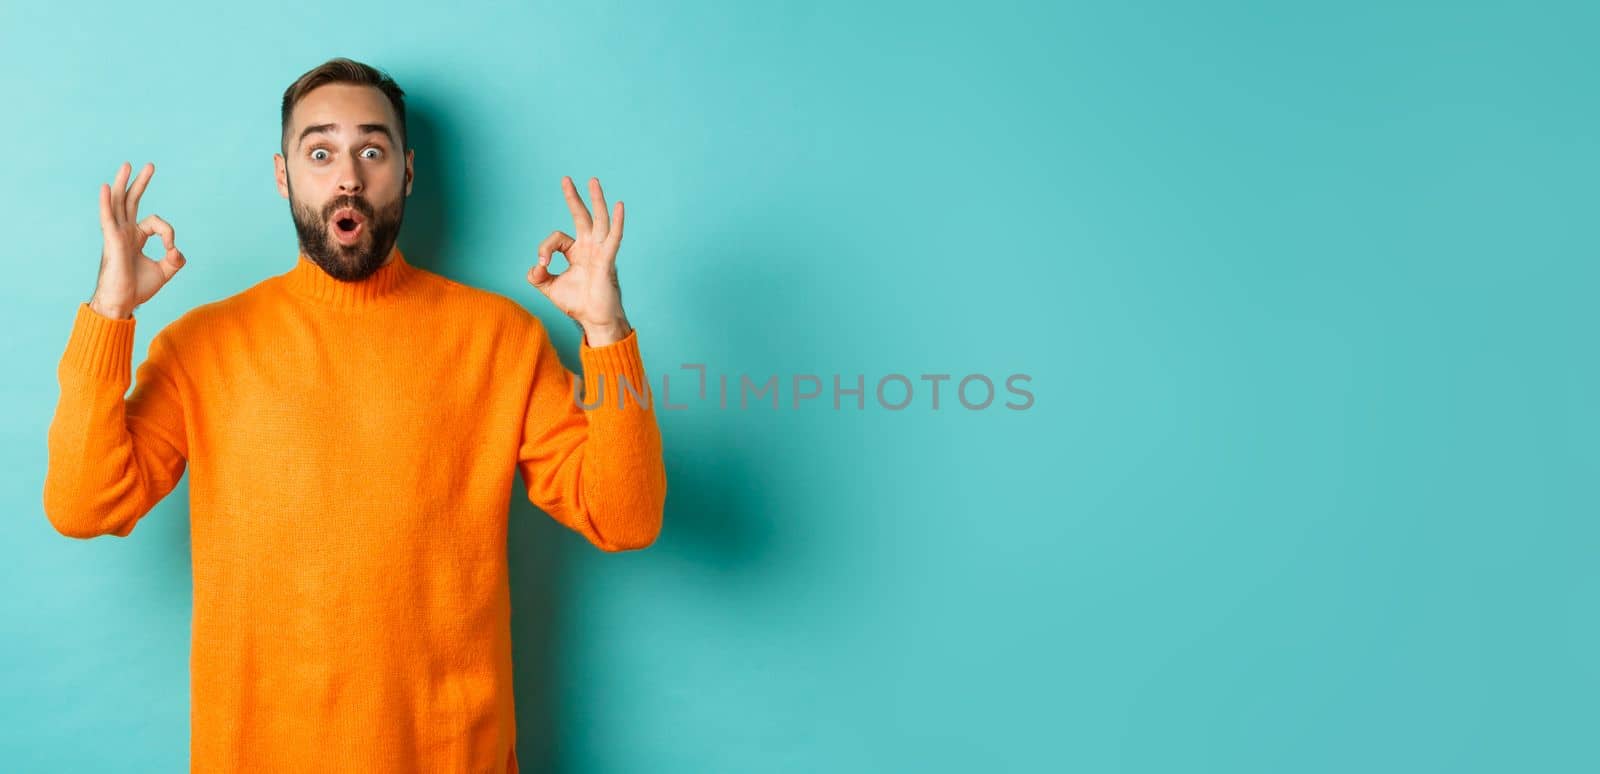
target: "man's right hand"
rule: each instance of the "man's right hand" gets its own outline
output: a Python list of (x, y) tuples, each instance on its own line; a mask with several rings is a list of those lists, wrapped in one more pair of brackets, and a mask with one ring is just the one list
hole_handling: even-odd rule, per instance
[[(97, 286), (89, 306), (99, 314), (116, 319), (129, 319), (135, 307), (147, 301), (168, 282), (187, 261), (176, 247), (174, 229), (166, 221), (154, 214), (138, 219), (138, 203), (154, 171), (154, 165), (147, 163), (129, 188), (127, 183), (132, 167), (126, 162), (119, 168), (113, 185), (102, 184), (100, 192), (100, 212), (104, 243)], [(145, 257), (142, 251), (148, 237), (161, 235), (167, 254), (159, 261)]]

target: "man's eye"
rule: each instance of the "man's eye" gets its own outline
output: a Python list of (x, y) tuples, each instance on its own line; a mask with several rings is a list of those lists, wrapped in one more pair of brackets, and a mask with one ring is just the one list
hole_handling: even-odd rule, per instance
[(315, 149), (310, 153), (312, 160), (322, 160), (318, 156), (318, 154), (325, 154), (328, 152), (323, 149)]
[[(370, 151), (381, 156), (381, 150), (375, 147), (370, 147), (363, 151), (363, 155)], [(367, 158), (377, 158), (377, 155), (367, 156)]]

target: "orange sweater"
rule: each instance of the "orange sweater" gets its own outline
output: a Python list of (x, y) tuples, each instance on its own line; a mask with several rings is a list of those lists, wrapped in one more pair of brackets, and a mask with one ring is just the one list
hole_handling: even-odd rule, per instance
[[(508, 297), (467, 286), (408, 263), (396, 248), (389, 263), (357, 284), (337, 281), (301, 254), (293, 268), (230, 297), (194, 308), (155, 335), (129, 395), (134, 320), (112, 320), (81, 303), (57, 373), (62, 393), (49, 430), (44, 510), (57, 530), (71, 537), (126, 536), (189, 468), (193, 593), (191, 672), (191, 770), (199, 772), (516, 772), (506, 518), (517, 470), (530, 502), (604, 551), (648, 547), (661, 529), (666, 483), (659, 431), (635, 333), (604, 347), (580, 346), (585, 405), (603, 388), (601, 407), (579, 407), (571, 380), (539, 319)], [(616, 388), (622, 375), (642, 399)]]

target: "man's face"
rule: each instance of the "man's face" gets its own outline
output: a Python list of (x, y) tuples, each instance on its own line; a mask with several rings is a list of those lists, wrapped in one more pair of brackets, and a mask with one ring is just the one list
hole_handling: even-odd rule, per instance
[(293, 108), (283, 154), (273, 154), (279, 193), (288, 199), (302, 252), (335, 279), (351, 281), (366, 277), (383, 265), (397, 239), (413, 177), (413, 152), (400, 153), (398, 120), (387, 98), (377, 88), (348, 84), (325, 84), (306, 94)]

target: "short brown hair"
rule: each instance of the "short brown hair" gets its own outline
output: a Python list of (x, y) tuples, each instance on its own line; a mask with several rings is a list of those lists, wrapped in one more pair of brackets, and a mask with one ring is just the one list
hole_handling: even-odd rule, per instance
[(399, 141), (402, 150), (408, 147), (404, 101), (404, 92), (392, 78), (385, 73), (366, 64), (342, 57), (335, 57), (303, 74), (286, 89), (282, 102), (282, 123), (280, 143), (286, 153), (291, 114), (295, 105), (307, 94), (318, 87), (333, 83), (341, 83), (376, 87), (388, 98), (398, 119)]

